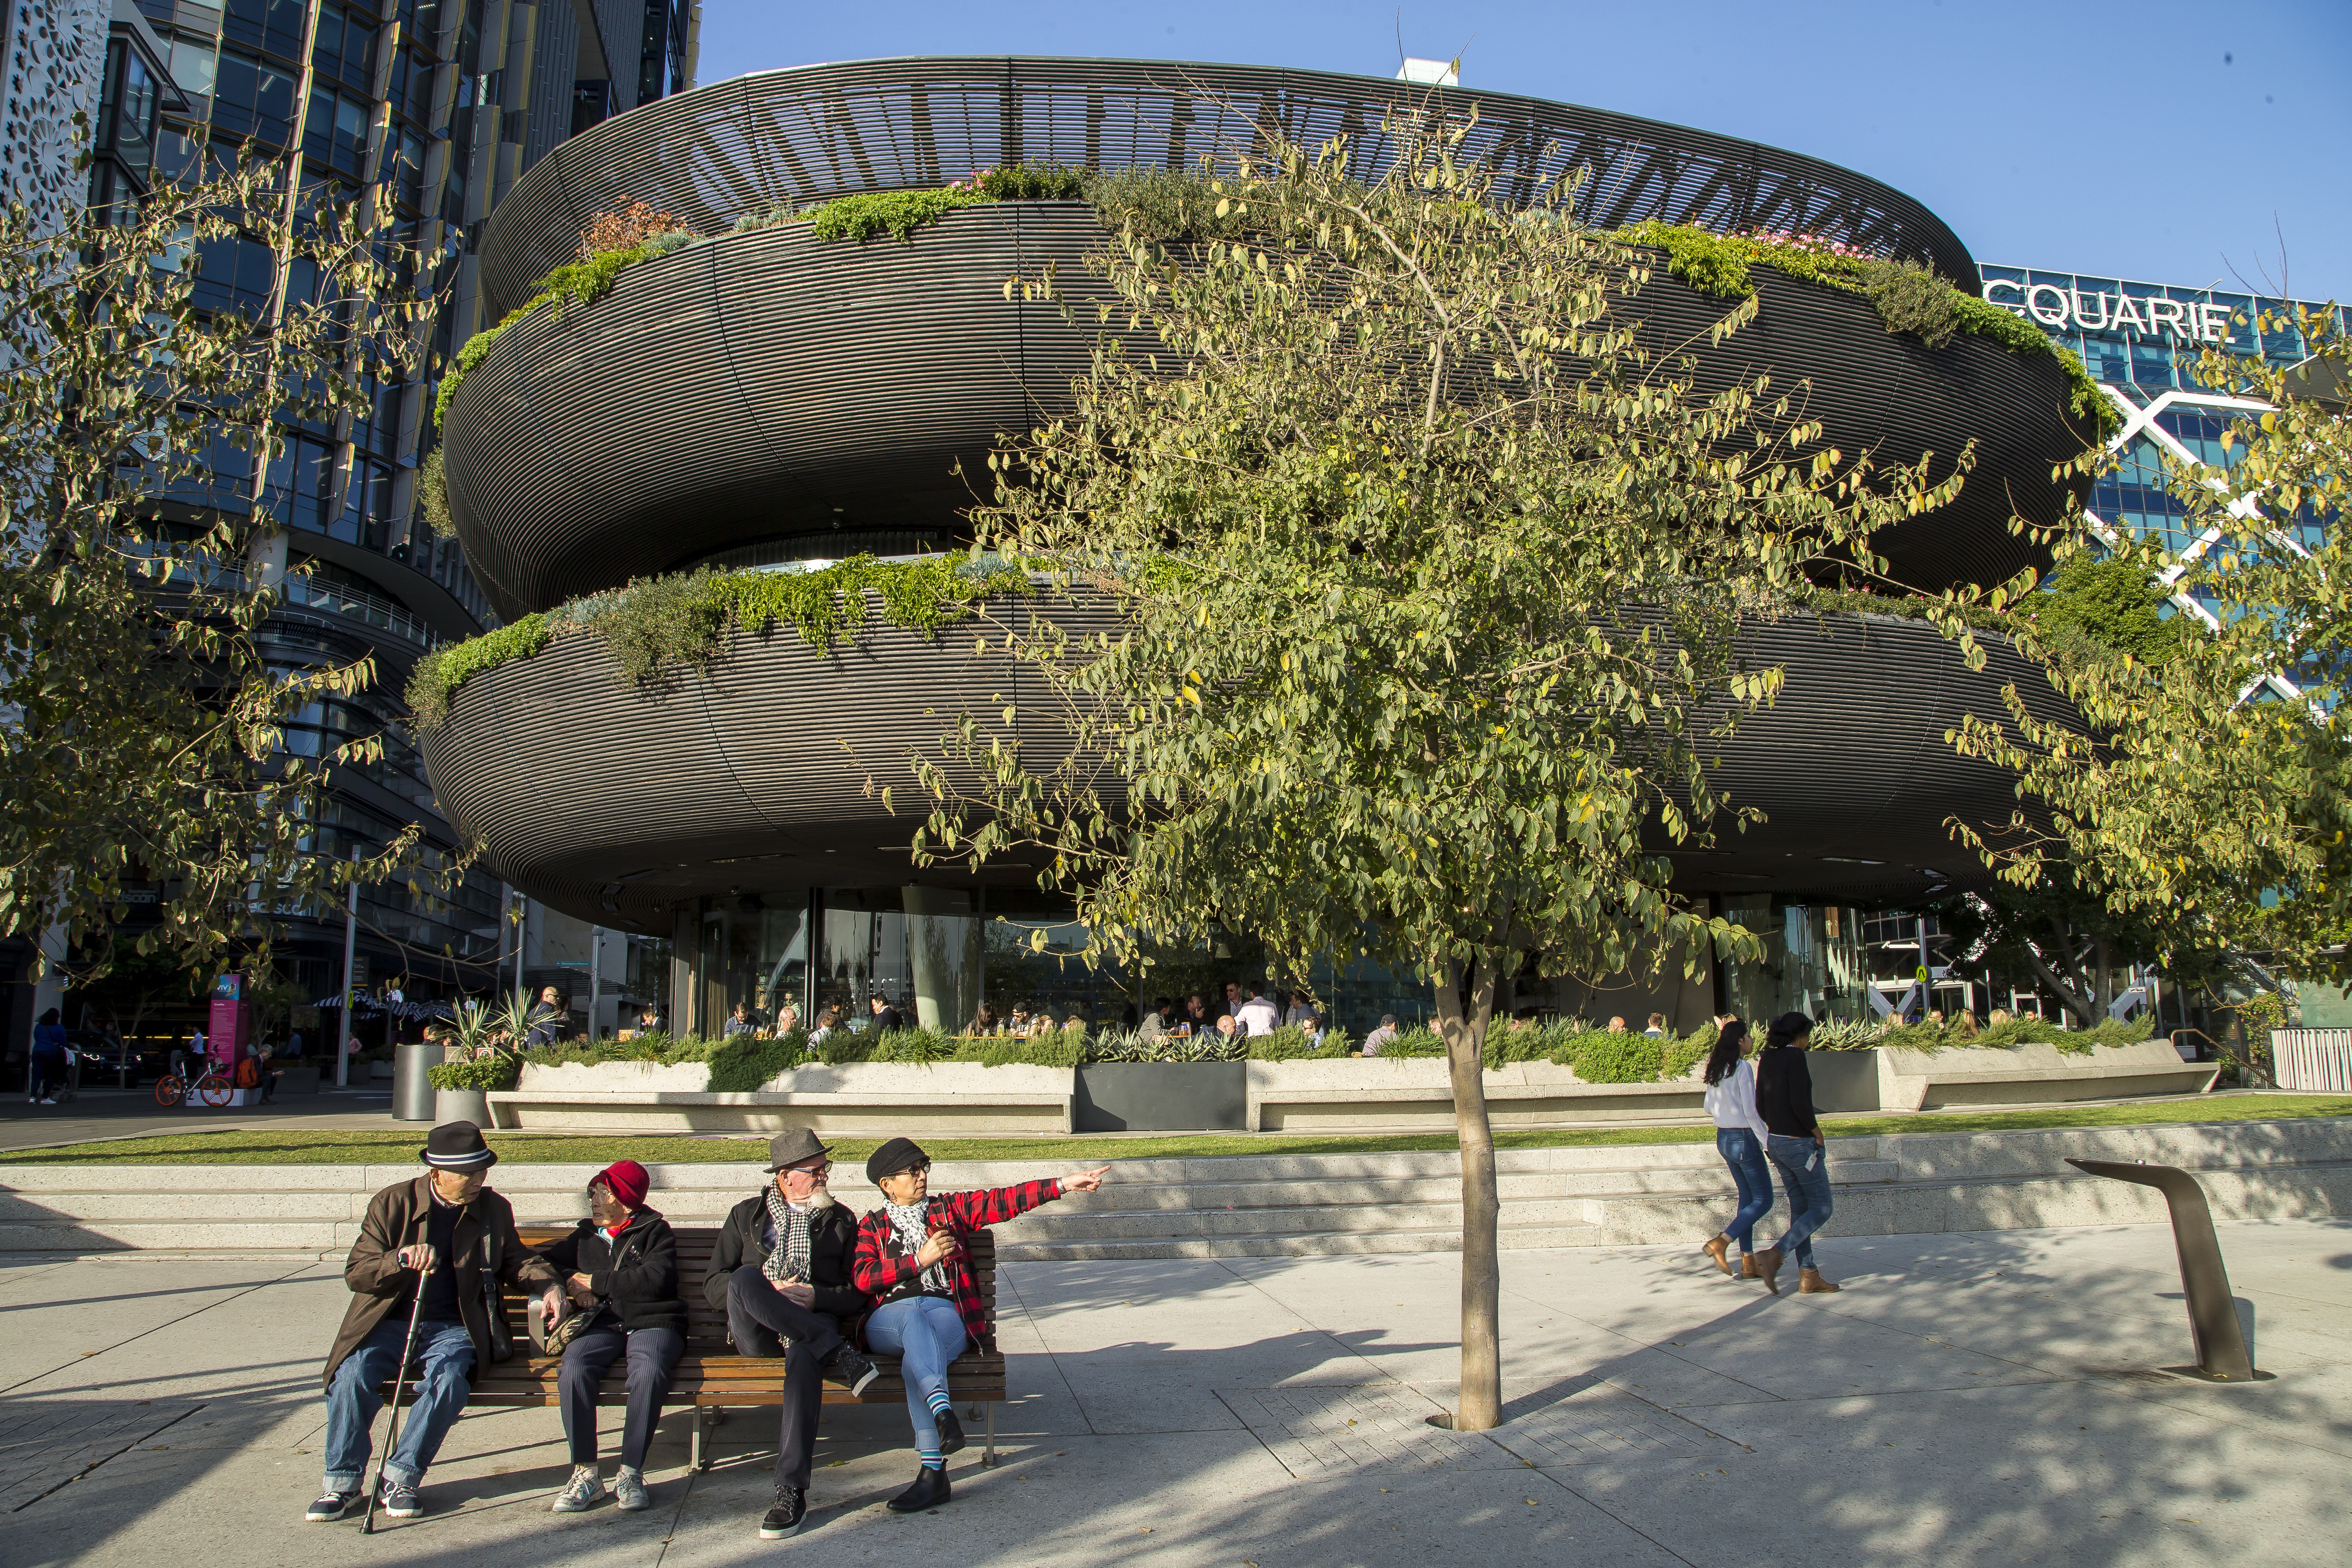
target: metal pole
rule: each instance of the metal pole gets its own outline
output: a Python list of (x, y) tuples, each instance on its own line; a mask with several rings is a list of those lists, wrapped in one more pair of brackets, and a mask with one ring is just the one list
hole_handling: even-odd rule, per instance
[(1921, 1016), (1923, 1023), (1932, 1008), (1933, 984), (1926, 921), (1924, 913), (1917, 917), (1917, 938), (1919, 959), (1921, 1002)]
[(338, 1088), (348, 1087), (355, 980), (355, 944), (359, 889), (355, 880), (347, 885), (345, 926), (342, 960), (342, 1005), (339, 1010), (338, 1046), (335, 1083)]
[(601, 1037), (600, 1019), (601, 990), (601, 949), (602, 927), (591, 925), (589, 1035), (592, 1042)]

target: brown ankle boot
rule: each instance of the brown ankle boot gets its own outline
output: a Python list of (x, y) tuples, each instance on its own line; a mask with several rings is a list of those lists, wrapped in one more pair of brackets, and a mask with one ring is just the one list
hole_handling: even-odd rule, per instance
[(1826, 1280), (1816, 1268), (1802, 1268), (1801, 1271), (1799, 1293), (1836, 1293), (1842, 1289), (1838, 1284)]
[(1703, 1244), (1703, 1250), (1727, 1277), (1732, 1272), (1727, 1255), (1730, 1244), (1728, 1237), (1719, 1234)]
[(1759, 1278), (1756, 1264), (1754, 1253), (1743, 1254), (1738, 1278), (1745, 1279), (1755, 1279)]
[(1776, 1247), (1757, 1253), (1754, 1259), (1759, 1277), (1766, 1286), (1769, 1292), (1777, 1296), (1779, 1290), (1777, 1277), (1783, 1261), (1781, 1251)]

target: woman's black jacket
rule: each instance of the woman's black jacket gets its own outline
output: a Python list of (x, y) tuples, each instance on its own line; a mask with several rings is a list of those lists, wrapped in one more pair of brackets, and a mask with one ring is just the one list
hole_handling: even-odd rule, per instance
[(1758, 1106), (1770, 1133), (1779, 1136), (1811, 1139), (1822, 1137), (1814, 1107), (1805, 1051), (1789, 1047), (1768, 1047), (1757, 1055), (1756, 1063)]
[[(848, 1321), (867, 1309), (870, 1299), (852, 1283), (851, 1268), (857, 1239), (857, 1219), (839, 1202), (811, 1215), (811, 1257), (809, 1282), (814, 1291), (812, 1309)], [(740, 1202), (729, 1214), (713, 1249), (710, 1267), (703, 1283), (704, 1296), (714, 1310), (725, 1313), (730, 1277), (740, 1266), (764, 1267), (769, 1253), (763, 1238), (768, 1221), (765, 1192)]]
[(681, 1295), (675, 1236), (665, 1217), (656, 1211), (643, 1207), (634, 1212), (617, 1237), (609, 1239), (592, 1219), (581, 1219), (572, 1232), (540, 1251), (567, 1279), (575, 1272), (588, 1276), (592, 1292), (608, 1301), (624, 1330), (667, 1328), (684, 1333), (687, 1328), (687, 1310)]

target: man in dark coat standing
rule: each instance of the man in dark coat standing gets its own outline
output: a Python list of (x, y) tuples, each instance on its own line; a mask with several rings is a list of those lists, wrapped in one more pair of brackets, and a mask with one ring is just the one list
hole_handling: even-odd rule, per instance
[(774, 1504), (761, 1522), (761, 1540), (782, 1540), (796, 1531), (805, 1516), (820, 1401), (820, 1378), (830, 1379), (860, 1394), (878, 1373), (845, 1336), (842, 1327), (863, 1314), (868, 1300), (849, 1280), (858, 1224), (828, 1191), (829, 1152), (808, 1129), (780, 1133), (771, 1143), (772, 1184), (731, 1209), (716, 1244), (704, 1288), (707, 1301), (728, 1314), (730, 1339), (739, 1354), (787, 1358)]
[(493, 1361), (492, 1313), (499, 1283), (541, 1289), (544, 1311), (561, 1316), (565, 1300), (557, 1270), (519, 1241), (510, 1205), (484, 1184), (496, 1157), (474, 1123), (458, 1121), (434, 1128), (421, 1156), (428, 1171), (374, 1195), (346, 1263), (345, 1279), (353, 1295), (323, 1370), (328, 1408), (323, 1493), (306, 1513), (312, 1522), (340, 1519), (359, 1500), (383, 1385), (394, 1379), (415, 1311), (416, 1363), (422, 1367), (397, 1447), (383, 1461), (381, 1503), (391, 1518), (412, 1519), (424, 1513), (417, 1489), (446, 1432), (467, 1403), (473, 1368)]

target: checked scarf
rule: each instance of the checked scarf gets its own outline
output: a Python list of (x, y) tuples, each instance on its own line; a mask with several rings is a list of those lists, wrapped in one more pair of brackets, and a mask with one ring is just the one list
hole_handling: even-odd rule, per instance
[(785, 1201), (781, 1194), (772, 1184), (766, 1193), (767, 1212), (775, 1230), (776, 1243), (762, 1265), (764, 1275), (772, 1281), (808, 1279), (811, 1257), (811, 1231), (808, 1211), (795, 1208)]

